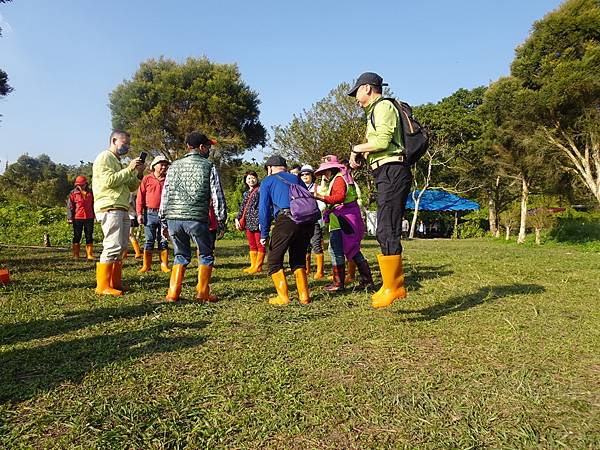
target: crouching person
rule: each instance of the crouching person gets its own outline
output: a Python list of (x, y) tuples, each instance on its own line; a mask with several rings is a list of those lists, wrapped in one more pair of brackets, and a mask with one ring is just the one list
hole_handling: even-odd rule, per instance
[(227, 216), (225, 199), (219, 176), (214, 165), (207, 159), (211, 146), (217, 142), (198, 132), (191, 132), (186, 139), (187, 154), (173, 163), (167, 173), (161, 199), (160, 213), (163, 236), (171, 238), (174, 248), (174, 259), (171, 273), (170, 284), (166, 298), (167, 301), (176, 302), (180, 297), (185, 270), (192, 258), (191, 240), (197, 245), (199, 258), (197, 293), (196, 299), (201, 302), (217, 302), (217, 296), (211, 295), (209, 286), (214, 262), (213, 241), (209, 227), (209, 209), (212, 202), (220, 231), (224, 230)]
[(110, 148), (98, 155), (93, 164), (93, 176), (92, 187), (95, 200), (94, 205), (96, 218), (100, 222), (104, 236), (102, 253), (96, 269), (97, 281), (96, 294), (120, 296), (123, 292), (122, 275), (122, 255), (127, 247), (130, 228), (130, 221), (128, 212), (130, 193), (138, 189), (146, 165), (138, 158), (133, 159), (126, 168), (122, 168), (121, 157), (129, 153), (130, 137), (127, 132), (115, 131), (110, 135)]
[(360, 274), (360, 281), (359, 288), (373, 291), (374, 287), (370, 268), (368, 263), (361, 251), (361, 241), (364, 235), (364, 224), (357, 201), (358, 197), (354, 180), (344, 164), (340, 163), (335, 155), (328, 155), (323, 158), (321, 164), (315, 173), (318, 176), (322, 174), (329, 183), (328, 195), (315, 194), (315, 197), (324, 202), (327, 206), (323, 216), (329, 224), (330, 242), (329, 247), (332, 259), (333, 283), (324, 289), (329, 292), (340, 292), (344, 290), (346, 277), (345, 268), (345, 259), (354, 263)]
[[(276, 155), (269, 157), (265, 164), (268, 175), (261, 184), (259, 202), (259, 217), (261, 237), (260, 244), (265, 245), (270, 233), (268, 258), (269, 274), (272, 278), (278, 295), (268, 301), (272, 305), (285, 305), (290, 303), (288, 288), (283, 265), (284, 255), (289, 249), (289, 264), (295, 276), (300, 304), (306, 304), (310, 303), (310, 298), (306, 270), (306, 251), (313, 233), (315, 220), (305, 224), (298, 224), (291, 219), (289, 194), (290, 184), (302, 184), (297, 175), (287, 172), (287, 164), (285, 159), (280, 156)], [(271, 234), (271, 217), (276, 217)]]

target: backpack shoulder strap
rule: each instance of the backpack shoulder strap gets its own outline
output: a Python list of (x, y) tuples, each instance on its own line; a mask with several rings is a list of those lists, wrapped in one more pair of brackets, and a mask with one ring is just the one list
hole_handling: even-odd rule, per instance
[(285, 183), (285, 184), (289, 185), (293, 184), (291, 183), (290, 182), (286, 180), (282, 177), (276, 174), (274, 176)]
[(374, 121), (374, 114), (375, 106), (382, 101), (386, 100), (390, 101), (394, 101), (393, 100), (392, 98), (384, 97), (379, 97), (381, 98), (377, 99), (373, 105), (373, 108), (370, 115), (370, 121), (374, 129), (376, 129)]
[[(395, 98), (389, 97), (379, 97), (374, 104), (370, 116), (370, 120), (372, 127), (376, 130), (374, 119), (374, 113), (375, 107), (379, 102), (383, 101), (387, 101), (391, 102), (396, 109), (398, 113), (398, 126), (402, 127), (402, 115), (399, 106), (398, 102)], [(392, 138), (391, 143), (400, 149), (401, 146)]]

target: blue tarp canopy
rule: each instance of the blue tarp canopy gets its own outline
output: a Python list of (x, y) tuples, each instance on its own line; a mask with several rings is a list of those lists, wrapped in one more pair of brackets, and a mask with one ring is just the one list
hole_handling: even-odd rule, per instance
[[(441, 190), (426, 190), (423, 195), (419, 204), (419, 210), (430, 211), (460, 211), (477, 210), (481, 208), (478, 203)], [(408, 197), (406, 208), (408, 210), (414, 210), (413, 192), (411, 192)], [(420, 190), (414, 191), (415, 197), (418, 197)]]

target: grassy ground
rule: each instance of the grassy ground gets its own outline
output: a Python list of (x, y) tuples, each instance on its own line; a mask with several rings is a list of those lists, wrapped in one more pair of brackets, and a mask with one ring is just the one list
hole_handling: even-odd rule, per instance
[[(122, 298), (97, 297), (93, 292), (95, 282), (93, 264), (69, 260), (67, 251), (0, 249), (0, 259), (8, 262), (15, 283), (0, 289), (0, 448), (334, 448), (600, 448), (600, 256), (567, 247), (524, 248), (487, 241), (455, 241), (425, 240), (404, 244), (409, 298), (381, 312), (370, 308), (368, 294), (356, 291), (333, 297), (323, 292), (324, 281), (310, 282), (315, 301), (307, 306), (271, 307), (265, 300), (275, 292), (267, 276), (240, 276), (246, 261), (243, 241), (219, 241), (218, 262), (212, 285), (222, 302), (205, 306), (193, 303), (196, 267), (188, 269), (182, 301), (174, 305), (162, 303), (169, 276), (158, 272), (138, 275), (139, 262), (128, 258), (123, 279), (131, 282), (132, 291)], [(365, 242), (367, 259), (375, 262), (376, 242)]]

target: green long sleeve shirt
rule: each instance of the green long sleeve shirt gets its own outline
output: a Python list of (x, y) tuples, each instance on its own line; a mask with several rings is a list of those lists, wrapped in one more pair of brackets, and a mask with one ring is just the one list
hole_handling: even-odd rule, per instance
[[(402, 144), (402, 138), (399, 121), (399, 113), (395, 106), (389, 101), (378, 101), (378, 97), (365, 107), (365, 111), (367, 119), (367, 124), (366, 139), (368, 143), (374, 146), (377, 150), (369, 153), (368, 158), (368, 163), (371, 164), (380, 159), (401, 154), (403, 149), (393, 144), (392, 141)], [(371, 122), (371, 116), (372, 112), (375, 128)]]
[(123, 168), (120, 160), (110, 151), (106, 150), (98, 155), (93, 164), (93, 171), (92, 188), (94, 196), (94, 209), (95, 213), (106, 211), (110, 209), (129, 209), (129, 196), (130, 192), (134, 192), (139, 187), (140, 181), (137, 177), (137, 171), (127, 167)]

